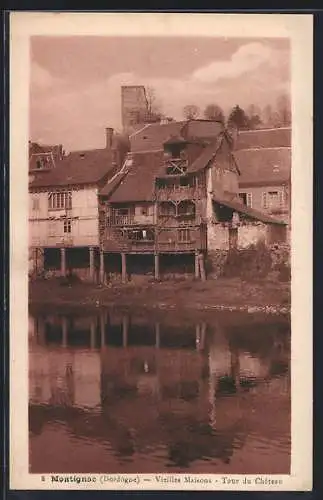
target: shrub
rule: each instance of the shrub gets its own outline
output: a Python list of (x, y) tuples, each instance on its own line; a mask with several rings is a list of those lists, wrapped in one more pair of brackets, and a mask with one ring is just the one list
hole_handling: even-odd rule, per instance
[(223, 269), (223, 275), (227, 277), (241, 277), (242, 279), (265, 278), (269, 273), (272, 266), (272, 259), (270, 251), (262, 241), (258, 243), (250, 246), (245, 249), (237, 250), (239, 249), (232, 249), (228, 252), (228, 256)]

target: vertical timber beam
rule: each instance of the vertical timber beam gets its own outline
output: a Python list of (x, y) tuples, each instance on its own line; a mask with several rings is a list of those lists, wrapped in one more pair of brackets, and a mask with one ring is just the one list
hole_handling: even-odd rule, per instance
[(100, 331), (101, 347), (102, 349), (105, 345), (105, 314), (102, 312), (101, 311), (100, 318)]
[(121, 254), (121, 258), (122, 274), (122, 283), (126, 283), (127, 275), (127, 268), (126, 255), (123, 251)]
[(155, 280), (159, 280), (160, 278), (160, 273), (159, 258), (159, 254), (157, 253), (155, 253), (154, 258), (154, 264)]
[(67, 318), (64, 316), (62, 319), (62, 347), (65, 348), (67, 347), (68, 339), (68, 331)]
[(122, 324), (123, 342), (123, 347), (125, 347), (127, 346), (128, 338), (128, 318), (125, 314), (125, 316), (123, 316)]
[(91, 282), (94, 282), (94, 249), (95, 248), (91, 247), (89, 249), (89, 260), (90, 274), (90, 278)]
[(61, 275), (64, 277), (66, 277), (66, 248), (63, 247), (60, 249), (61, 253)]
[(198, 258), (200, 273), (202, 281), (205, 281), (206, 279), (205, 266), (204, 261), (204, 257), (203, 253), (200, 252), (198, 255)]
[(95, 348), (96, 340), (96, 323), (94, 318), (91, 318), (90, 331), (90, 341), (91, 349), (93, 349)]
[(156, 348), (160, 348), (160, 325), (161, 324), (157, 323), (155, 325), (155, 334), (156, 340), (155, 344)]
[(195, 252), (195, 278), (198, 279), (199, 279), (200, 274), (199, 263), (199, 254), (197, 250)]
[(100, 261), (99, 276), (99, 280), (100, 284), (104, 284), (104, 254), (102, 250), (100, 250)]

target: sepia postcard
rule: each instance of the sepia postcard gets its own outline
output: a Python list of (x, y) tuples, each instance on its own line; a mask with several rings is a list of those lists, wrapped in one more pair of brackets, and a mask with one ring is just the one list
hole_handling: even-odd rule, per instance
[(10, 18), (10, 488), (17, 490), (209, 490), (308, 491), (312, 489), (312, 311), (313, 51), (312, 15), (281, 14), (77, 13), (11, 12)]

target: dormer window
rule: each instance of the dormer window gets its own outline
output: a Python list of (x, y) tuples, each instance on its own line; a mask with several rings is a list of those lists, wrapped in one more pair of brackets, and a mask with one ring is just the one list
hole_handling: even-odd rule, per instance
[(173, 161), (171, 161), (169, 166), (167, 166), (166, 171), (167, 175), (182, 175), (186, 173), (187, 169), (187, 167), (185, 163), (181, 161), (176, 162), (176, 163)]

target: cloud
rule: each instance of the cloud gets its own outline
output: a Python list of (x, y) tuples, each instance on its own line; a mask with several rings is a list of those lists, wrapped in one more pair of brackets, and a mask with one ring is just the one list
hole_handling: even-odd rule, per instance
[(34, 61), (31, 65), (30, 76), (31, 88), (39, 90), (42, 89), (48, 89), (62, 82), (62, 80), (56, 77), (53, 77), (49, 71), (41, 66)]
[(246, 107), (251, 103), (259, 105), (274, 104), (277, 97), (284, 91), (289, 90), (289, 53), (258, 42), (242, 45), (227, 60), (215, 61), (196, 70), (184, 78), (147, 78), (130, 72), (114, 74), (108, 78), (103, 78), (91, 84), (83, 81), (76, 82), (54, 77), (46, 70), (37, 64), (32, 64), (31, 121), (31, 138), (42, 137), (45, 142), (63, 143), (67, 150), (104, 146), (104, 127), (109, 126), (121, 129), (121, 85), (138, 85), (153, 86), (164, 113), (177, 119), (182, 119), (182, 109), (187, 104), (196, 104), (203, 110), (208, 103), (218, 103), (226, 113), (236, 104)]
[(275, 61), (275, 50), (261, 43), (251, 43), (242, 46), (234, 53), (228, 61), (215, 61), (208, 65), (198, 69), (192, 74), (192, 79), (197, 81), (209, 83), (217, 81), (224, 78), (235, 78), (249, 72), (257, 69), (262, 63), (266, 62), (270, 64)]

